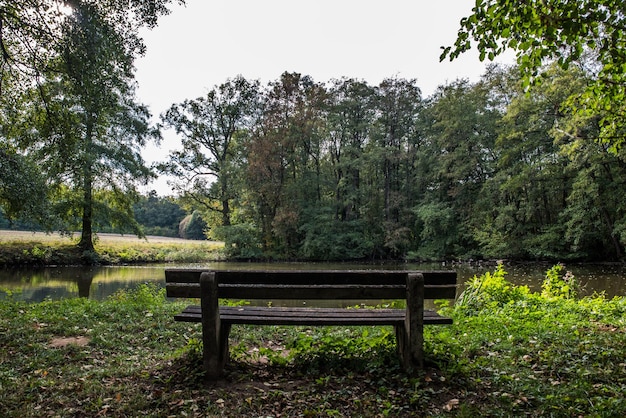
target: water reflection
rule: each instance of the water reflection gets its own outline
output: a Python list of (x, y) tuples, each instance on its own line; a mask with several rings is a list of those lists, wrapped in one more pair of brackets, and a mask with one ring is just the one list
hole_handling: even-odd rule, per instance
[[(443, 265), (439, 263), (419, 264), (388, 264), (374, 265), (370, 264), (322, 263), (274, 263), (268, 264), (246, 263), (211, 263), (202, 265), (171, 265), (83, 267), (10, 268), (0, 269), (0, 299), (10, 298), (35, 302), (51, 299), (55, 300), (64, 298), (83, 297), (102, 300), (119, 290), (133, 288), (143, 283), (153, 283), (158, 286), (164, 286), (164, 269), (173, 267), (239, 269), (387, 269), (457, 270), (459, 277), (459, 293), (463, 288), (463, 284), (472, 277), (494, 269), (494, 265)], [(590, 295), (596, 292), (604, 292), (609, 297), (626, 295), (626, 268), (624, 264), (605, 264), (599, 265), (582, 264), (566, 266), (567, 270), (571, 270), (582, 284), (582, 295)], [(542, 263), (509, 264), (504, 268), (508, 273), (507, 279), (515, 284), (528, 286), (534, 291), (540, 291), (545, 271), (552, 265)]]
[(113, 267), (75, 267), (49, 267), (4, 269), (0, 270), (0, 298), (11, 297), (15, 299), (36, 302), (40, 302), (47, 299), (55, 300), (74, 297), (84, 297), (99, 300), (103, 300), (120, 289), (133, 288), (142, 283), (151, 282), (162, 286), (164, 279), (164, 267), (117, 266)]

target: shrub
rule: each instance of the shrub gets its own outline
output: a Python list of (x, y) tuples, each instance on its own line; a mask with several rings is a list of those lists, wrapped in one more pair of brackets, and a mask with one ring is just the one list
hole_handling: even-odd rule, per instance
[(507, 273), (500, 262), (493, 273), (487, 272), (480, 276), (474, 276), (467, 284), (467, 286), (457, 301), (457, 307), (466, 314), (471, 315), (475, 314), (485, 309), (492, 309), (496, 310), (506, 305), (526, 298), (530, 293), (528, 286), (517, 286), (512, 284), (504, 278)]
[(202, 240), (206, 239), (204, 231), (207, 225), (206, 224), (198, 211), (194, 211), (191, 215), (189, 215), (182, 220), (179, 226), (179, 234), (181, 238), (187, 239), (198, 240)]
[(546, 272), (546, 276), (542, 284), (542, 290), (541, 294), (543, 297), (550, 298), (574, 299), (578, 296), (579, 284), (574, 275), (569, 270), (563, 275), (564, 266), (561, 264), (557, 264), (551, 268)]
[(262, 248), (257, 229), (252, 223), (242, 223), (233, 225), (217, 227), (212, 230), (212, 238), (224, 241), (226, 254), (229, 258), (249, 259), (261, 257), (262, 253)]

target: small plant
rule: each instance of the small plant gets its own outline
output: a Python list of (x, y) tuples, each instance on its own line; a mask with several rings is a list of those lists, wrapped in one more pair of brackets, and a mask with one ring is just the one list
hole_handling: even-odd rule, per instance
[(197, 338), (190, 338), (187, 342), (186, 349), (188, 352), (201, 357), (202, 355), (203, 350), (203, 346), (201, 340)]
[(562, 275), (565, 266), (561, 264), (557, 264), (551, 268), (546, 272), (546, 276), (542, 284), (542, 290), (541, 294), (543, 297), (555, 299), (575, 299), (578, 295), (580, 285), (574, 275), (569, 271)]
[(486, 308), (496, 309), (505, 305), (525, 298), (530, 292), (528, 286), (516, 286), (507, 281), (505, 277), (507, 273), (500, 262), (493, 273), (487, 272), (480, 276), (474, 276), (467, 284), (466, 288), (457, 301), (456, 306), (466, 314), (475, 314)]
[(131, 306), (141, 306), (146, 308), (159, 307), (165, 304), (165, 289), (153, 283), (145, 283), (138, 286), (137, 288), (131, 290), (123, 289), (110, 296), (110, 299), (123, 304), (127, 304)]
[(366, 370), (372, 368), (388, 368), (396, 365), (395, 346), (395, 338), (390, 329), (379, 327), (362, 329), (357, 328), (325, 327), (311, 334), (302, 334), (289, 345), (290, 357), (294, 360), (294, 364), (307, 364), (310, 369), (319, 370), (337, 369), (342, 367), (346, 367), (352, 370)]
[(50, 248), (42, 248), (37, 245), (36, 245), (31, 249), (31, 254), (34, 258), (43, 262), (47, 261), (50, 257), (52, 252)]

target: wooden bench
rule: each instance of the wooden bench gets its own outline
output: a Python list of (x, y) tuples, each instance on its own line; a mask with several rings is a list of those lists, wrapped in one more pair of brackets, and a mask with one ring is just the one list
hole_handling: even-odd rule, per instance
[[(169, 269), (165, 271), (167, 296), (175, 298), (199, 298), (202, 304), (188, 306), (183, 312), (175, 316), (175, 321), (202, 322), (203, 359), (207, 377), (215, 379), (222, 375), (224, 365), (228, 359), (228, 337), (232, 324), (321, 326), (332, 325), (390, 325), (395, 327), (398, 352), (404, 368), (408, 371), (423, 367), (423, 325), (451, 324), (452, 320), (424, 307), (424, 299), (454, 299), (456, 295), (456, 271), (408, 271), (362, 270), (357, 271), (323, 270), (292, 271), (288, 270), (262, 271), (205, 270), (201, 269)], [(360, 309), (252, 306), (219, 306), (219, 298), (243, 300), (388, 300), (406, 300), (406, 309)]]

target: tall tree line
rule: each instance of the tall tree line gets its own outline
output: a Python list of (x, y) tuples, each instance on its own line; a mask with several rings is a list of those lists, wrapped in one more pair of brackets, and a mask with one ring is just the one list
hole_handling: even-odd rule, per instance
[[(492, 66), (477, 84), (462, 79), (441, 87), (430, 97), (424, 99), (416, 81), (390, 77), (374, 87), (361, 80), (343, 78), (324, 84), (297, 73), (286, 73), (265, 87), (238, 77), (215, 88), (205, 97), (175, 105), (161, 119), (185, 134), (184, 149), (174, 153), (166, 166), (169, 173), (192, 173), (197, 182), (180, 181), (179, 192), (201, 203), (212, 237), (225, 240), (233, 256), (314, 259), (364, 259), (397, 258), (430, 259), (506, 257), (524, 259), (621, 259), (626, 241), (626, 199), (622, 193), (626, 180), (624, 152), (607, 152), (608, 145), (598, 141), (600, 115), (582, 118), (563, 105), (570, 96), (585, 89), (588, 75), (577, 67), (564, 70), (555, 66), (547, 72), (541, 88), (526, 94), (516, 70)], [(195, 167), (211, 167), (210, 171), (188, 170), (190, 162)], [(246, 103), (233, 102), (233, 97), (245, 97)], [(239, 107), (235, 117), (231, 106)]]

